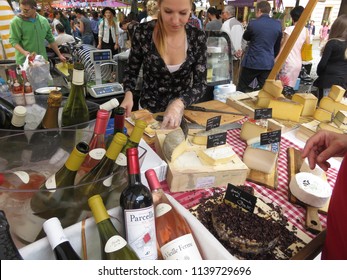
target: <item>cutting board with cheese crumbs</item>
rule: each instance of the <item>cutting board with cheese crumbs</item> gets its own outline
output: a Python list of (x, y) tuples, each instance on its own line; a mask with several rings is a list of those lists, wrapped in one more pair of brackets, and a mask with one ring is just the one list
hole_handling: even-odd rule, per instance
[[(184, 111), (184, 115), (189, 121), (205, 126), (208, 119), (221, 115), (221, 120), (220, 125), (236, 122), (244, 118), (245, 116), (218, 113), (210, 112), (203, 112), (188, 110), (187, 109)], [(194, 104), (194, 105), (206, 108), (207, 109), (212, 109), (230, 112), (243, 113), (230, 106), (229, 105), (218, 100), (210, 100), (210, 101)]]

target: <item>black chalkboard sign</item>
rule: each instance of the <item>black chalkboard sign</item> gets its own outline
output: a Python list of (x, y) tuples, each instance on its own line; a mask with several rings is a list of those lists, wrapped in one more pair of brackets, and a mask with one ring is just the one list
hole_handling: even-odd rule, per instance
[(221, 118), (221, 116), (214, 116), (216, 117), (209, 118), (206, 123), (206, 131), (207, 131), (220, 126)]
[(227, 188), (224, 199), (225, 202), (229, 202), (250, 212), (253, 213), (257, 201), (257, 197), (229, 183), (227, 187)]
[(275, 143), (277, 143), (281, 141), (281, 130), (275, 130), (277, 131), (272, 131), (260, 134), (260, 143), (261, 145), (265, 145)]
[(217, 146), (224, 145), (226, 142), (226, 137), (227, 133), (225, 132), (221, 132), (223, 133), (212, 134), (214, 135), (209, 135), (207, 139), (207, 148), (215, 147)]
[(254, 118), (255, 120), (262, 119), (267, 119), (272, 118), (272, 108), (262, 108), (260, 109), (255, 109), (254, 114)]

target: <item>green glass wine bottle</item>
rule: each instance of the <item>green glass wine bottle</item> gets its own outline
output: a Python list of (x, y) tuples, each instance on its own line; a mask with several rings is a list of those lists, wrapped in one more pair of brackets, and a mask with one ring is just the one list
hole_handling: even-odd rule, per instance
[(117, 165), (122, 166), (126, 166), (127, 164), (127, 157), (126, 152), (128, 148), (138, 147), (140, 141), (144, 133), (145, 127), (146, 129), (147, 123), (144, 121), (139, 119), (135, 121), (135, 125), (126, 144), (119, 155), (116, 160)]
[(66, 127), (71, 126), (78, 125), (78, 128), (83, 128), (83, 124), (87, 125), (87, 123), (89, 120), (89, 110), (86, 101), (84, 93), (84, 65), (79, 62), (75, 62), (73, 72), (71, 90), (67, 100), (63, 108), (62, 117), (62, 127)]
[(79, 215), (76, 210), (77, 205), (73, 202), (75, 189), (74, 185), (75, 177), (80, 166), (88, 153), (89, 149), (88, 143), (80, 142), (75, 147), (64, 164), (57, 172), (49, 177), (40, 187), (40, 191), (36, 192), (30, 202), (31, 209), (35, 215), (46, 219), (55, 216), (60, 219), (64, 227), (76, 222), (75, 216)]
[(133, 249), (129, 246), (127, 242), (119, 233), (111, 221), (109, 215), (106, 210), (105, 206), (102, 199), (100, 195), (94, 195), (88, 199), (88, 203), (91, 210), (96, 223), (100, 238), (101, 255), (102, 259), (107, 260), (137, 260), (139, 259), (137, 255)]
[[(105, 195), (109, 192), (112, 181), (112, 174), (116, 165), (115, 160), (126, 143), (128, 138), (122, 133), (117, 133), (114, 137), (109, 147), (100, 162), (85, 175), (81, 179), (78, 183), (79, 186), (76, 190), (75, 195), (75, 199), (80, 201), (83, 200), (87, 201), (88, 198), (96, 194), (100, 194)], [(87, 203), (84, 208), (85, 209), (89, 209)]]

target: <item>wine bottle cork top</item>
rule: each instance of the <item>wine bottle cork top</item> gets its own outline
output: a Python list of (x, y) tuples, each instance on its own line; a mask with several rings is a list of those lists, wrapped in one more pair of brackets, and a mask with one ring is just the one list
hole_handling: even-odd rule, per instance
[(59, 219), (55, 217), (54, 217), (47, 220), (43, 223), (43, 228), (47, 236), (48, 240), (51, 245), (52, 249), (53, 249), (58, 245), (63, 242), (68, 241), (63, 229), (61, 223)]
[(14, 126), (18, 127), (22, 127), (25, 123), (26, 113), (27, 115), (27, 109), (23, 106), (16, 106), (13, 112), (13, 116), (11, 122)]
[(146, 178), (151, 190), (161, 189), (161, 185), (159, 181), (156, 173), (154, 169), (148, 169), (145, 173)]
[(75, 147), (71, 153), (70, 157), (67, 160), (65, 164), (65, 165), (69, 170), (73, 171), (77, 171), (80, 167), (83, 162), (89, 151), (89, 145), (85, 142), (79, 142)]
[(119, 103), (117, 99), (115, 98), (112, 99), (100, 105), (99, 108), (102, 109), (109, 111), (110, 111), (120, 105), (119, 104)]
[(107, 212), (106, 208), (100, 195), (98, 194), (93, 196), (88, 199), (88, 204), (92, 212), (96, 223), (98, 223), (106, 219), (109, 219), (109, 215)]
[(122, 133), (116, 133), (116, 134), (113, 138), (109, 148), (108, 148), (106, 152), (106, 156), (111, 159), (116, 160), (116, 159), (124, 146), (126, 143), (128, 138), (127, 137), (127, 136)]
[(49, 107), (60, 107), (62, 99), (62, 93), (60, 91), (52, 90), (49, 94), (48, 98), (47, 103)]
[(134, 129), (133, 130), (130, 136), (130, 140), (136, 143), (139, 143), (143, 135), (144, 131), (147, 126), (147, 123), (145, 121), (138, 119), (140, 120), (136, 120)]

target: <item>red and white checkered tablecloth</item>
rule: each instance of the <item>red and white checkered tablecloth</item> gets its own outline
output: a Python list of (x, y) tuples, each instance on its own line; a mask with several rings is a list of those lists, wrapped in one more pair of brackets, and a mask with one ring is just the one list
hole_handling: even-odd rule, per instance
[[(293, 147), (297, 149), (301, 149), (299, 147), (287, 139), (282, 136), (278, 161), (278, 186), (276, 190), (273, 190), (263, 186), (250, 182), (246, 181), (245, 185), (254, 187), (256, 191), (273, 202), (273, 203), (281, 206), (284, 214), (292, 224), (312, 237), (315, 237), (304, 228), (306, 210), (302, 207), (294, 204), (288, 201), (288, 190), (289, 180), (287, 163), (287, 150), (289, 147)], [(185, 207), (189, 208), (197, 205), (202, 197), (210, 196), (213, 192), (213, 188), (205, 189), (198, 189), (193, 191), (181, 192), (170, 192), (166, 182), (164, 184), (164, 190), (174, 197), (179, 202)], [(233, 130), (229, 130), (227, 134), (227, 142), (234, 147), (233, 148), (236, 154), (242, 159), (244, 151), (246, 147), (246, 143), (241, 140), (239, 136), (240, 132), (240, 129), (235, 129)], [(327, 173), (327, 178), (329, 183), (332, 187), (334, 186), (338, 170), (330, 168)], [(321, 222), (323, 227), (326, 227), (326, 215), (319, 214)], [(219, 188), (225, 189), (226, 185)]]

